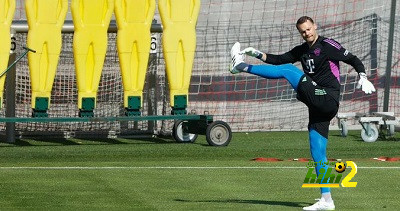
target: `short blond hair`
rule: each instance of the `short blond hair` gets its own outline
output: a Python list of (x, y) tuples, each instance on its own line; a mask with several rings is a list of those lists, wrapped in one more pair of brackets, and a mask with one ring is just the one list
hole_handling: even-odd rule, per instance
[(313, 25), (314, 23), (314, 21), (311, 17), (307, 16), (303, 16), (299, 18), (296, 23), (296, 28), (298, 28), (298, 25), (302, 24), (308, 21), (310, 21)]

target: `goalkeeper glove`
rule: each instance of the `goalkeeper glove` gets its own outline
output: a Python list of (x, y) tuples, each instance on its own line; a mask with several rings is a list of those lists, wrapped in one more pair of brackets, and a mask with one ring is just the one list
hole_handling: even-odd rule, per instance
[(243, 53), (250, 56), (260, 59), (262, 59), (263, 55), (263, 52), (262, 52), (258, 50), (253, 48), (253, 47), (249, 47), (247, 48), (243, 50), (242, 49), (242, 53)]
[(359, 80), (356, 88), (359, 89), (361, 88), (366, 94), (371, 94), (371, 93), (376, 91), (376, 90), (371, 82), (367, 79), (367, 75), (364, 73), (359, 73), (360, 80)]

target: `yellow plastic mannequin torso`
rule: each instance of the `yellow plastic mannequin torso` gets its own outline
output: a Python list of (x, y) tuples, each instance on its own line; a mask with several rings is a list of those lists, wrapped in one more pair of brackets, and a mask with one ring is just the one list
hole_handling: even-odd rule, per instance
[(138, 0), (134, 1), (128, 0), (116, 0), (115, 13), (118, 26), (117, 43), (118, 51), (120, 62), (122, 78), (124, 89), (124, 106), (128, 107), (128, 96), (135, 96), (143, 99), (142, 94), (147, 68), (150, 46), (151, 42), (150, 37), (150, 29), (155, 10), (155, 0)]
[(193, 64), (196, 45), (196, 33), (195, 29), (200, 8), (200, 0), (176, 0), (172, 1), (166, 0), (159, 0), (159, 9), (163, 25), (164, 26), (162, 42), (164, 55), (166, 64), (167, 75), (170, 89), (170, 98), (171, 106), (174, 107), (174, 95), (188, 95), (188, 92)]
[[(10, 36), (10, 29), (15, 10), (15, 0), (0, 0), (0, 46), (1, 46), (0, 50), (0, 54), (6, 54), (7, 64), (9, 55), (10, 49), (10, 45), (11, 41)], [(3, 71), (3, 69), (5, 67), (1, 67)]]
[(29, 48), (36, 50), (36, 53), (28, 53), (28, 58), (32, 90), (32, 96), (31, 107), (35, 109), (35, 102), (37, 97), (44, 97), (50, 99), (51, 91), (58, 64), (59, 55), (61, 50), (62, 42), (61, 31), (66, 15), (68, 8), (68, 0), (25, 0), (25, 6), (29, 28), (27, 42)]
[[(1, 72), (7, 69), (8, 65), (10, 50), (11, 45), (10, 30), (11, 25), (15, 10), (16, 4), (15, 5), (15, 0), (0, 0), (0, 70)], [(4, 87), (6, 75), (3, 75), (0, 79), (0, 108), (2, 107), (3, 99)]]
[(75, 66), (77, 80), (78, 96), (78, 107), (82, 109), (82, 98), (96, 98), (99, 83), (103, 66), (108, 43), (107, 32), (111, 18), (112, 13), (114, 9), (114, 0), (72, 0), (71, 5), (72, 14), (75, 30), (73, 43)]

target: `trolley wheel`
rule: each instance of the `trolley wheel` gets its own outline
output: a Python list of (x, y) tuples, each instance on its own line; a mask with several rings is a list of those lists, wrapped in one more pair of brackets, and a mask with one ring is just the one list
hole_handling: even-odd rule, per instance
[(182, 120), (176, 120), (174, 123), (174, 125), (172, 131), (172, 135), (176, 142), (181, 143), (194, 143), (198, 136), (198, 134), (194, 134), (188, 133), (183, 132), (183, 125), (184, 121)]
[(365, 129), (362, 129), (361, 132), (361, 136), (363, 140), (363, 141), (368, 142), (374, 142), (378, 139), (379, 133), (377, 128), (375, 124), (369, 124), (369, 133), (368, 135)]
[(339, 127), (340, 125), (341, 135), (343, 137), (347, 137), (348, 133), (348, 130), (347, 125), (345, 120), (340, 120)]
[(207, 126), (206, 133), (206, 139), (209, 145), (214, 146), (226, 146), (230, 143), (232, 136), (231, 128), (230, 127), (226, 122), (220, 121), (215, 121), (213, 122)]

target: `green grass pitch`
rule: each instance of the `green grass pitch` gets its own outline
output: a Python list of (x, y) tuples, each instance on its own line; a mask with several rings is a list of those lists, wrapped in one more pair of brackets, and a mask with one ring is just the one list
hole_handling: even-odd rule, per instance
[[(306, 162), (288, 161), (294, 158), (309, 158), (308, 132), (264, 132), (262, 133), (234, 133), (230, 145), (226, 147), (209, 147), (203, 135), (194, 144), (179, 144), (170, 139), (153, 138), (145, 139), (59, 140), (61, 139), (20, 140), (15, 144), (0, 143), (0, 210), (298, 210), (315, 202), (314, 199), (320, 196), (318, 188), (300, 188), (307, 172)], [(358, 167), (358, 172), (352, 180), (358, 183), (356, 188), (336, 188), (331, 190), (337, 210), (398, 210), (400, 203), (397, 196), (400, 191), (400, 162), (383, 162), (371, 159), (379, 156), (399, 157), (400, 136), (385, 140), (380, 139), (373, 143), (362, 142), (359, 131), (350, 131), (347, 138), (340, 137), (339, 131), (331, 131), (328, 146), (328, 157), (338, 159), (354, 161)], [(275, 157), (284, 160), (279, 162), (257, 162), (250, 160), (257, 157)]]

